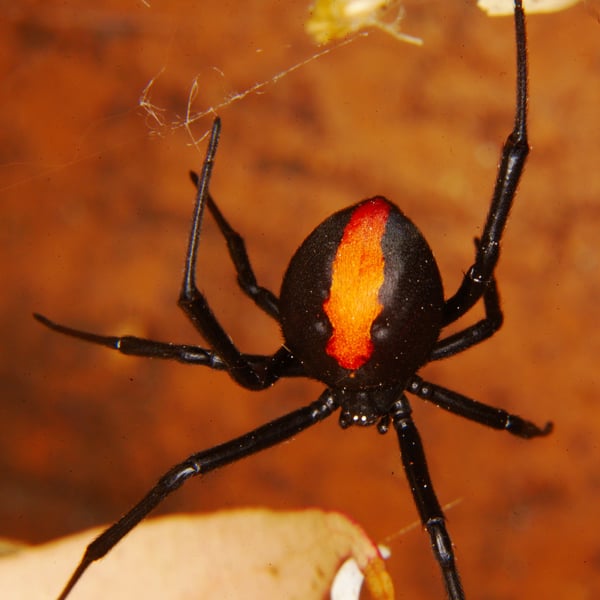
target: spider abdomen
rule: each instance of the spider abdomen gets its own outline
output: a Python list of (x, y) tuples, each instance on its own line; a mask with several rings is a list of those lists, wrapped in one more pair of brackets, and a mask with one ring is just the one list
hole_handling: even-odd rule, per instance
[(283, 281), (280, 298), (281, 325), (287, 346), (303, 364), (307, 374), (333, 387), (355, 388), (380, 387), (404, 381), (428, 360), (432, 348), (439, 336), (443, 295), (441, 279), (433, 254), (419, 230), (398, 208), (383, 197), (376, 196), (338, 212), (328, 218), (311, 233), (293, 256)]

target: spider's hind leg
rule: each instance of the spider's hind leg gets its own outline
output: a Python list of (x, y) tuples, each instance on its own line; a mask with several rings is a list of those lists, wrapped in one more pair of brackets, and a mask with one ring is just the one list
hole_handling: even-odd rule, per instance
[(456, 392), (426, 381), (415, 375), (411, 380), (406, 390), (411, 393), (438, 406), (454, 414), (495, 429), (504, 430), (518, 437), (529, 439), (548, 435), (552, 432), (553, 424), (548, 421), (542, 428), (532, 422), (501, 409), (474, 400)]
[[(240, 234), (235, 230), (231, 226), (218, 207), (211, 195), (207, 191), (206, 204), (226, 241), (229, 254), (236, 271), (238, 284), (244, 293), (254, 301), (256, 305), (273, 318), (278, 319), (279, 313), (279, 301), (276, 295), (265, 287), (258, 285), (247, 251), (244, 240)], [(190, 177), (197, 189), (200, 184), (200, 177), (194, 172), (190, 172)]]
[(446, 303), (444, 309), (444, 325), (454, 322), (471, 308), (483, 295), (487, 284), (492, 276), (499, 257), (500, 243), (529, 150), (527, 131), (527, 109), (528, 79), (525, 19), (521, 1), (515, 0), (515, 21), (517, 56), (517, 93), (514, 126), (505, 143), (502, 152), (491, 203), (473, 265), (468, 270), (458, 290)]
[[(221, 121), (217, 117), (214, 121), (201, 174), (198, 178), (196, 200), (186, 255), (183, 278), (178, 304), (198, 331), (206, 340), (212, 349), (225, 365), (226, 370), (235, 381), (245, 388), (256, 390), (264, 389), (276, 381), (282, 374), (283, 365), (289, 366), (294, 361), (289, 351), (282, 347), (272, 359), (258, 363), (249, 359), (248, 355), (242, 354), (222, 326), (211, 309), (206, 298), (197, 286), (196, 277), (198, 249), (205, 205), (216, 207), (209, 194), (209, 186), (221, 129)], [(232, 230), (217, 209), (215, 213), (220, 227), (229, 243), (230, 253), (241, 280), (243, 273), (253, 281), (254, 277), (241, 237)], [(254, 291), (240, 283), (243, 289), (268, 313), (276, 317), (278, 312), (275, 296), (271, 298), (276, 302), (271, 305), (265, 300), (266, 296)]]
[[(503, 325), (503, 319), (496, 279), (493, 275), (483, 290), (483, 298), (485, 317), (476, 323), (438, 341), (435, 345), (430, 356), (430, 361), (446, 358), (464, 351), (473, 346), (478, 344), (492, 336)], [(478, 245), (478, 239), (475, 244)]]

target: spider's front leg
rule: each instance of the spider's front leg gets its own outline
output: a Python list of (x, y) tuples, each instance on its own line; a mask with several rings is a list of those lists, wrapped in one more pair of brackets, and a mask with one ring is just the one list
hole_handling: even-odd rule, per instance
[(140, 501), (115, 523), (108, 528), (89, 544), (78, 566), (65, 586), (57, 600), (65, 600), (91, 564), (104, 556), (151, 512), (155, 507), (192, 477), (200, 476), (276, 445), (327, 418), (337, 409), (338, 405), (330, 390), (325, 390), (318, 399), (306, 407), (300, 408), (235, 439), (195, 454), (173, 467), (159, 479), (157, 483)]
[(493, 273), (498, 260), (501, 240), (529, 150), (527, 134), (527, 114), (528, 76), (526, 42), (525, 17), (520, 0), (515, 0), (515, 20), (517, 55), (517, 95), (514, 127), (504, 144), (491, 204), (474, 262), (466, 274), (457, 292), (444, 305), (444, 325), (454, 322), (471, 308), (481, 297)]
[(418, 375), (414, 375), (405, 390), (452, 413), (489, 427), (500, 430), (504, 430), (518, 437), (525, 439), (545, 436), (551, 433), (553, 429), (553, 422), (547, 422), (542, 428), (532, 422), (510, 413), (502, 409), (479, 402), (451, 390), (424, 380)]
[(395, 403), (390, 413), (391, 418), (398, 437), (403, 465), (422, 524), (430, 536), (432, 550), (441, 570), (447, 594), (449, 600), (464, 600), (465, 596), (459, 574), (456, 565), (452, 543), (446, 527), (444, 514), (433, 487), (423, 447), (420, 436), (411, 416), (412, 410), (407, 398), (403, 394)]

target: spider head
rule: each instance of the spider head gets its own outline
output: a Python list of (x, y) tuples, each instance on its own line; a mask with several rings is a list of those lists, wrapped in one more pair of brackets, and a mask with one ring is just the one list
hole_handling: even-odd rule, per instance
[(339, 424), (343, 429), (353, 426), (369, 426), (383, 421), (388, 414), (393, 404), (402, 392), (404, 385), (400, 385), (389, 388), (376, 387), (357, 391), (345, 389), (334, 390), (336, 401), (341, 405), (341, 411), (339, 417)]

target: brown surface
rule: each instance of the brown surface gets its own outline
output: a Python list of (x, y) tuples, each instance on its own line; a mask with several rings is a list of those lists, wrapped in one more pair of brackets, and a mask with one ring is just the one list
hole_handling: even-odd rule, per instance
[[(151, 97), (168, 122), (185, 113), (190, 81), (200, 75), (199, 111), (268, 78), (314, 52), (302, 29), (306, 3), (139, 3), (96, 2), (93, 9), (69, 1), (58, 6), (21, 1), (2, 23), (3, 52), (0, 201), (3, 268), (0, 433), (0, 533), (35, 543), (115, 519), (146, 491), (161, 472), (193, 451), (227, 439), (316, 397), (321, 386), (303, 381), (282, 382), (259, 396), (236, 387), (226, 376), (198, 368), (120, 356), (49, 333), (30, 318), (34, 309), (66, 323), (105, 333), (128, 333), (193, 344), (198, 338), (175, 305), (193, 194), (186, 172), (202, 159), (182, 129), (157, 136), (136, 105), (144, 86), (164, 68)], [(472, 599), (599, 597), (600, 406), (597, 382), (599, 280), (597, 232), (600, 218), (599, 23), (582, 5), (564, 13), (530, 18), (532, 154), (506, 236), (499, 274), (507, 324), (492, 341), (462, 356), (425, 369), (427, 378), (538, 421), (555, 420), (554, 436), (527, 444), (413, 402), (441, 502), (461, 501), (447, 515), (464, 581)], [(427, 235), (439, 260), (449, 294), (472, 258), (472, 237), (480, 231), (492, 186), (499, 147), (512, 121), (514, 44), (511, 19), (491, 20), (463, 1), (410, 6), (404, 30), (426, 38), (421, 50), (377, 33), (331, 53), (220, 112), (225, 126), (212, 188), (229, 218), (246, 237), (260, 280), (276, 291), (288, 258), (302, 238), (330, 212), (377, 192), (397, 201)], [(382, 438), (374, 430), (341, 432), (333, 419), (288, 444), (181, 489), (161, 510), (175, 513), (254, 504), (283, 508), (314, 506), (342, 510), (360, 522), (374, 539), (382, 540), (416, 519), (393, 436)], [(237, 343), (250, 351), (272, 352), (278, 342), (277, 329), (237, 293), (219, 235), (208, 225), (201, 273), (210, 298)], [(439, 577), (424, 535), (416, 530), (392, 542), (392, 570), (399, 598), (442, 598)], [(198, 125), (197, 136), (210, 125), (207, 119)]]

